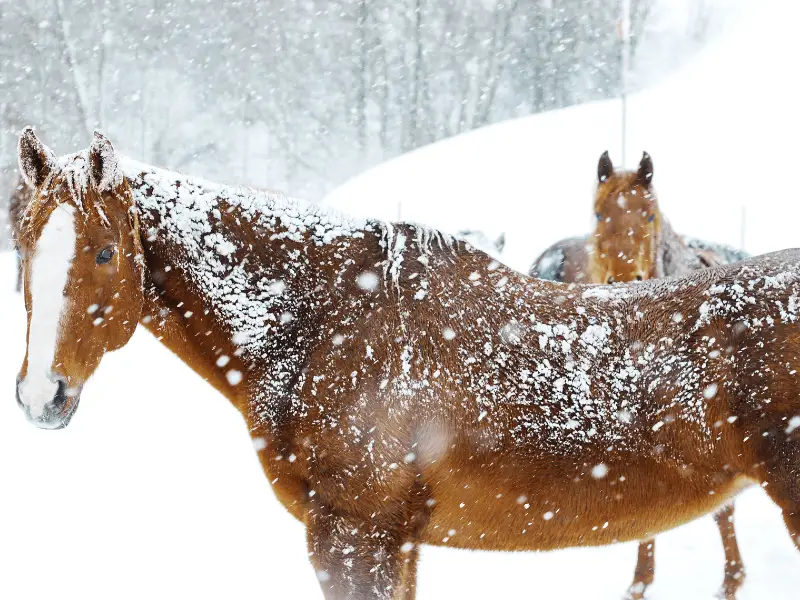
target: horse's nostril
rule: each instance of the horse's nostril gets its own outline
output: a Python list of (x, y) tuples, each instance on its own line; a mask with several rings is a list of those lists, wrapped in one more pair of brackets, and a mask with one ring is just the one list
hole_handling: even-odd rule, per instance
[(57, 385), (58, 385), (56, 393), (54, 398), (52, 402), (53, 407), (60, 411), (66, 403), (67, 398), (66, 391), (66, 384), (63, 380), (59, 379)]

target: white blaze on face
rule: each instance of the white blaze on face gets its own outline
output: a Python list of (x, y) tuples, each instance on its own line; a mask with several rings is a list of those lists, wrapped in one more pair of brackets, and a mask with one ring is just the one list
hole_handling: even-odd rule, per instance
[(65, 289), (70, 268), (75, 256), (76, 246), (76, 236), (73, 205), (61, 204), (51, 214), (43, 229), (33, 254), (30, 276), (31, 309), (26, 378), (20, 383), (19, 392), (21, 402), (28, 407), (32, 418), (40, 418), (44, 411), (44, 407), (54, 399), (58, 385), (51, 371), (60, 332), (60, 323), (66, 304)]

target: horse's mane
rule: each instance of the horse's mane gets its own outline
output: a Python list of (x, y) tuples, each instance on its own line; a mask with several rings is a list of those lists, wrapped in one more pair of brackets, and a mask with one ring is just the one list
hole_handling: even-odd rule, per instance
[[(137, 195), (137, 202), (143, 208), (160, 212), (172, 201), (177, 209), (179, 204), (184, 229), (203, 228), (204, 216), (218, 208), (220, 201), (241, 211), (241, 216), (253, 225), (272, 230), (279, 219), (282, 231), (274, 235), (300, 242), (306, 235), (317, 244), (326, 244), (341, 238), (363, 238), (366, 232), (374, 233), (387, 257), (386, 275), (396, 278), (406, 253), (410, 251), (417, 257), (425, 256), (436, 250), (454, 252), (458, 250), (458, 242), (452, 235), (414, 223), (395, 223), (349, 216), (331, 207), (314, 204), (274, 191), (215, 182), (176, 171), (159, 168), (123, 157), (121, 162), (122, 172), (136, 190), (143, 183), (153, 192)], [(465, 249), (473, 250), (471, 246), (463, 244)]]
[(304, 233), (308, 233), (317, 243), (328, 243), (338, 237), (362, 237), (361, 232), (369, 226), (369, 221), (350, 217), (328, 208), (312, 204), (274, 191), (216, 182), (175, 171), (152, 166), (123, 157), (121, 164), (123, 174), (135, 186), (139, 180), (152, 188), (152, 194), (140, 199), (148, 209), (160, 210), (159, 203), (179, 200), (187, 217), (191, 217), (190, 213), (200, 211), (209, 212), (217, 208), (218, 201), (222, 200), (230, 207), (238, 208), (244, 218), (255, 224), (270, 224), (278, 217), (286, 230), (284, 237), (300, 241)]
[[(18, 222), (18, 235), (22, 237), (29, 235), (43, 213), (43, 209), (52, 203), (59, 204), (66, 202), (72, 204), (85, 219), (93, 210), (98, 214), (105, 225), (109, 223), (98, 197), (91, 205), (88, 200), (90, 162), (88, 149), (80, 152), (60, 156), (56, 159), (56, 163), (42, 185), (39, 193), (32, 191), (30, 198), (26, 206), (20, 210), (20, 218)], [(67, 187), (69, 194), (56, 195), (51, 188), (55, 177), (60, 178), (63, 184)]]

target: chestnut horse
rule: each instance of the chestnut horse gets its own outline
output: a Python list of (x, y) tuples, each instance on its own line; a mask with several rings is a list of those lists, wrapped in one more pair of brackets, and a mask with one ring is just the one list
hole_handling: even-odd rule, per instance
[(33, 191), (27, 184), (21, 174), (15, 183), (8, 201), (8, 221), (12, 242), (17, 255), (17, 271), (16, 290), (21, 292), (22, 274), (20, 252), (17, 236), (19, 222), (26, 207), (29, 203), (32, 197)]
[[(649, 155), (645, 152), (636, 172), (615, 171), (608, 153), (604, 152), (600, 158), (597, 171), (598, 183), (594, 206), (597, 223), (594, 234), (588, 238), (572, 238), (563, 240), (543, 253), (531, 269), (530, 275), (558, 281), (596, 283), (633, 281), (686, 273), (701, 268), (743, 260), (748, 256), (739, 250), (692, 239), (683, 239), (674, 232), (660, 212), (655, 191), (652, 185), (653, 164)], [(722, 539), (726, 559), (721, 597), (732, 600), (744, 581), (745, 573), (733, 526), (734, 509), (731, 503), (714, 514)], [(654, 558), (655, 544), (653, 538), (640, 542), (633, 583), (627, 593), (630, 600), (641, 600), (654, 578), (655, 564)]]
[(546, 550), (644, 539), (718, 509), (750, 482), (759, 482), (782, 510), (792, 538), (800, 549), (800, 383), (800, 251), (786, 251), (676, 279), (612, 286), (572, 286), (526, 277), (445, 234), (413, 224), (353, 220), (275, 194), (217, 184), (118, 158), (110, 143), (98, 132), (89, 150), (58, 159), (27, 128), (20, 139), (21, 169), (36, 191), (20, 227), (29, 336), (17, 386), (18, 401), (27, 418), (39, 428), (66, 427), (78, 407), (82, 389), (107, 352), (125, 345), (139, 322), (241, 410), (275, 495), (306, 528), (310, 558), (326, 598), (413, 599), (419, 544), (490, 550)]
[(636, 171), (616, 171), (608, 155), (605, 151), (598, 162), (598, 181), (594, 204), (595, 230), (591, 235), (562, 240), (546, 249), (534, 262), (529, 271), (530, 275), (550, 280), (581, 283), (612, 283), (616, 281), (630, 281), (685, 274), (697, 269), (748, 259), (748, 254), (727, 246), (680, 236), (675, 232), (659, 209), (657, 196), (652, 184), (653, 166), (651, 157), (645, 152)]

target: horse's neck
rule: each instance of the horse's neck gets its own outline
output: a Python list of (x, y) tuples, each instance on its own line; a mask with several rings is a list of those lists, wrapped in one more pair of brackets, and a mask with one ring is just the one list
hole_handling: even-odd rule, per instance
[(367, 225), (345, 220), (283, 197), (250, 190), (239, 190), (184, 177), (178, 174), (139, 165), (125, 171), (140, 213), (140, 229), (147, 267), (144, 325), (191, 367), (245, 411), (251, 385), (265, 386), (264, 373), (271, 373), (270, 383), (280, 390), (298, 375), (299, 363), (316, 334), (320, 310), (332, 310), (346, 297), (348, 286), (337, 285), (337, 279), (355, 283), (356, 273), (366, 263), (374, 262), (380, 239)]

